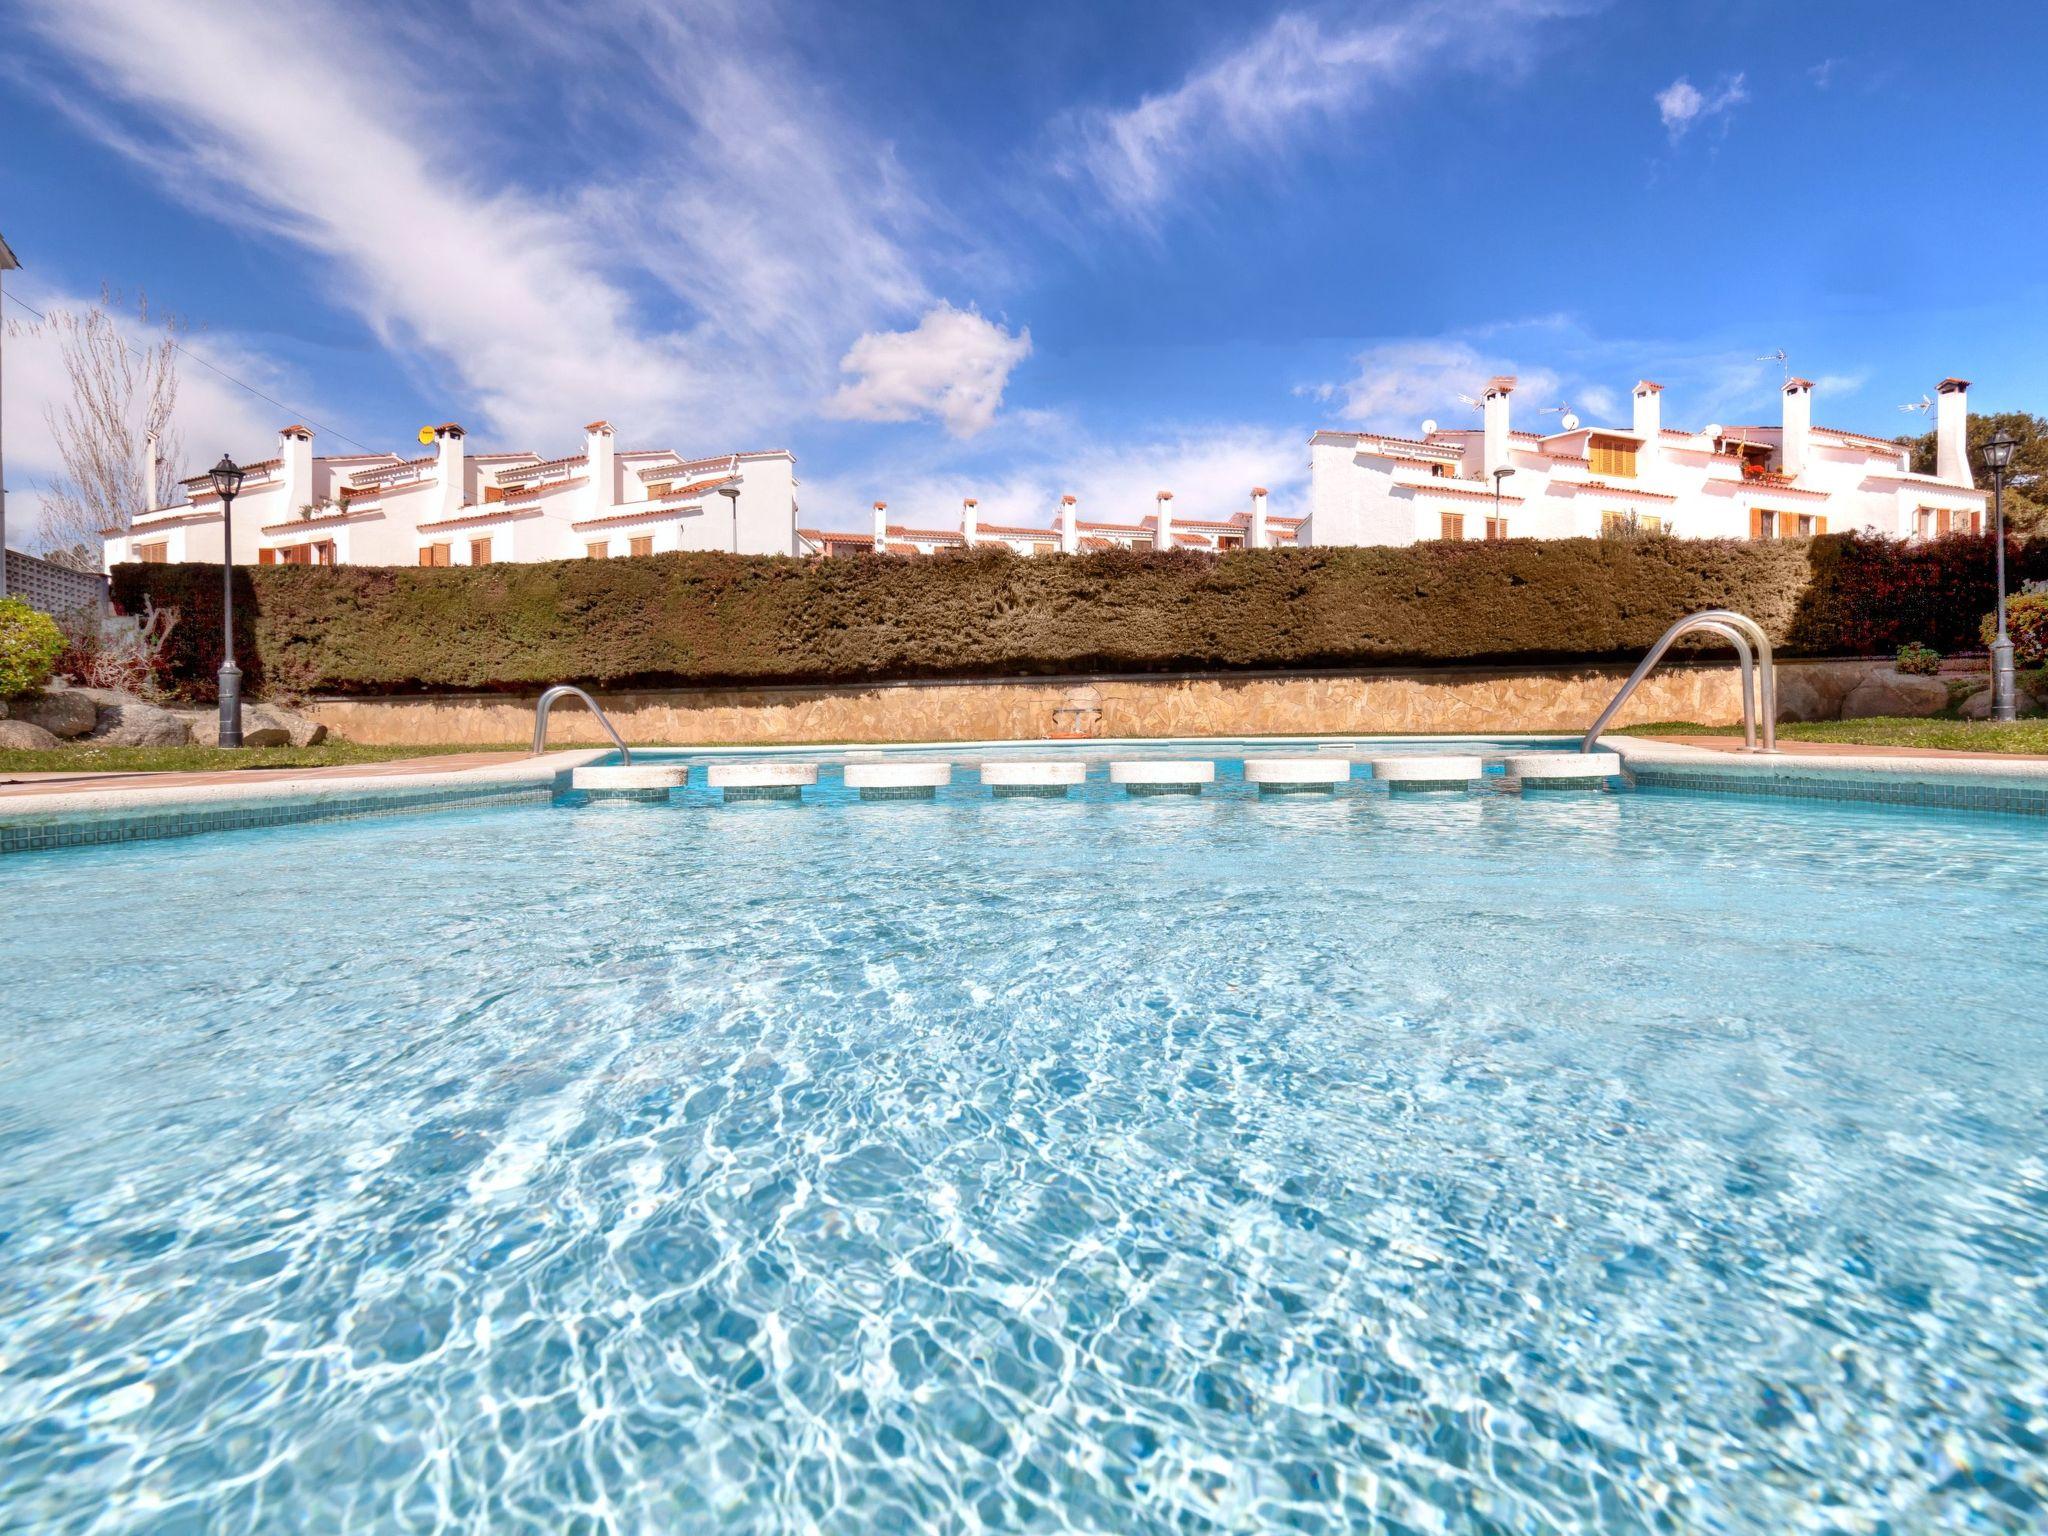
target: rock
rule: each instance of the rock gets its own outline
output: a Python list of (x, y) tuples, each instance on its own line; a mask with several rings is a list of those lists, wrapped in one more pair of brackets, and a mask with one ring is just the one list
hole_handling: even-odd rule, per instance
[[(1989, 720), (1992, 692), (1988, 686), (1970, 695), (1960, 707), (1959, 716), (1966, 720)], [(2022, 689), (2015, 689), (2016, 714), (2022, 718), (2039, 712), (2042, 706), (2035, 696)]]
[[(326, 738), (326, 727), (302, 714), (280, 705), (248, 702), (242, 707), (243, 747), (315, 746)], [(218, 745), (218, 710), (180, 710), (180, 717), (187, 722), (193, 743), (209, 746)]]
[(8, 718), (29, 722), (60, 738), (81, 737), (95, 728), (98, 715), (98, 706), (78, 690), (62, 689), (39, 694), (19, 696), (10, 701), (6, 711)]
[(1840, 719), (1880, 717), (1927, 717), (1941, 713), (1949, 703), (1948, 686), (1937, 678), (1903, 673), (1888, 668), (1872, 671), (1842, 701)]
[(17, 750), (49, 751), (61, 748), (62, 742), (51, 732), (26, 720), (9, 718), (0, 720), (0, 749)]
[(1778, 663), (1775, 668), (1778, 707), (1777, 718), (1780, 722), (1833, 720), (1840, 717), (1844, 699), (1861, 679), (1848, 668)]
[(75, 691), (93, 696), (98, 706), (97, 724), (85, 739), (102, 746), (177, 746), (189, 744), (192, 736), (187, 722), (171, 711), (118, 692), (94, 689)]

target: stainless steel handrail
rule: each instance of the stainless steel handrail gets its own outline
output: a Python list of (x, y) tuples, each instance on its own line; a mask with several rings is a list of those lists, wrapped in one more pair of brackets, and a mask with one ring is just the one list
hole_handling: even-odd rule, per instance
[(1737, 653), (1741, 680), (1745, 751), (1754, 753), (1758, 748), (1756, 723), (1756, 667), (1753, 653), (1742, 632), (1733, 626), (1710, 620), (1695, 626), (1696, 630), (1717, 634), (1729, 641)]
[(631, 765), (631, 751), (596, 701), (588, 692), (572, 685), (556, 685), (546, 690), (537, 701), (532, 751), (536, 756), (544, 751), (549, 713), (555, 701), (563, 695), (573, 695), (582, 701), (620, 751), (622, 764)]
[[(1678, 637), (1698, 628), (1731, 639), (1745, 635), (1756, 647), (1755, 665), (1760, 674), (1762, 748), (1757, 747), (1756, 710), (1750, 696), (1746, 664), (1744, 693), (1745, 751), (1775, 753), (1776, 692), (1773, 653), (1767, 634), (1753, 619), (1729, 610), (1706, 610), (1681, 618), (1668, 629), (1639, 664), (1583, 738), (1579, 751), (1592, 752), (1601, 733)], [(1738, 644), (1738, 656), (1747, 663), (1743, 648)]]

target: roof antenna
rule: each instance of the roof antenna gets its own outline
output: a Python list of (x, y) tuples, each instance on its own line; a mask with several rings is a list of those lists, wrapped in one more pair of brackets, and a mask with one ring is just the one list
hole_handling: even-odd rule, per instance
[(1559, 414), (1561, 431), (1568, 432), (1576, 430), (1580, 424), (1580, 419), (1571, 409), (1567, 403), (1561, 401), (1557, 406), (1541, 408), (1540, 414)]
[(1917, 412), (1925, 415), (1931, 412), (1934, 403), (1925, 393), (1917, 403), (1909, 403), (1898, 405), (1898, 410), (1903, 413), (1912, 413)]
[(1790, 382), (1790, 374), (1788, 357), (1786, 351), (1781, 347), (1772, 353), (1759, 356), (1756, 361), (1776, 361), (1781, 364), (1785, 381)]
[(1482, 400), (1459, 391), (1457, 397), (1463, 404), (1475, 411), (1483, 414), (1484, 406)]

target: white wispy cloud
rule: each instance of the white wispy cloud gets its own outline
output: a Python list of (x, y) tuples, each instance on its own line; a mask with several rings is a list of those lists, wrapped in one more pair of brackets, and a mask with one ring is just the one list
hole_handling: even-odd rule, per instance
[(559, 50), (607, 44), (601, 68), (564, 68), (550, 87), (603, 103), (610, 120), (639, 130), (633, 171), (561, 194), (488, 170), (506, 159), (487, 135), (489, 78), (448, 63), (442, 33), (394, 12), (324, 0), (282, 8), (241, 0), (28, 0), (37, 28), (98, 91), (143, 117), (144, 131), (73, 103), (115, 145), (253, 228), (301, 247), (325, 265), (336, 298), (359, 312), (385, 345), (508, 437), (547, 442), (590, 414), (605, 414), (630, 432), (730, 441), (782, 422), (826, 390), (849, 336), (923, 309), (931, 295), (890, 221), (913, 216), (890, 173), (887, 154), (838, 121), (761, 46), (738, 36), (754, 11), (706, 6), (684, 17), (663, 6), (616, 7), (572, 19), (535, 0), (494, 9), (492, 25), (530, 24)]
[(1349, 119), (1401, 91), (1412, 90), (1446, 69), (1467, 68), (1504, 76), (1528, 67), (1523, 35), (1532, 23), (1581, 8), (1567, 0), (1472, 0), (1464, 5), (1423, 4), (1378, 19), (1333, 21), (1303, 8), (1283, 12), (1252, 38), (1200, 65), (1174, 86), (1145, 96), (1133, 105), (1079, 111), (1063, 123), (1054, 163), (1065, 177), (1093, 189), (1113, 210), (1142, 222), (1151, 220), (1195, 178), (1218, 166), (1277, 156), (1300, 134)]
[(1744, 73), (1724, 75), (1712, 94), (1701, 91), (1682, 76), (1654, 95), (1660, 118), (1671, 142), (1675, 144), (1694, 128), (1726, 113), (1748, 100)]
[(827, 414), (844, 419), (899, 422), (925, 417), (940, 420), (954, 437), (969, 438), (984, 432), (995, 420), (1010, 373), (1032, 351), (1029, 330), (1014, 334), (976, 312), (941, 303), (928, 311), (911, 331), (871, 332), (859, 337), (841, 361), (841, 372), (853, 376), (826, 403)]
[(1302, 391), (1331, 404), (1344, 424), (1414, 435), (1424, 419), (1437, 419), (1444, 428), (1476, 422), (1477, 414), (1458, 397), (1478, 397), (1488, 379), (1498, 374), (1518, 377), (1518, 399), (1553, 404), (1561, 382), (1556, 370), (1539, 364), (1518, 369), (1514, 360), (1498, 351), (1484, 352), (1462, 337), (1394, 339), (1372, 345), (1355, 355), (1353, 372), (1344, 381), (1315, 384)]

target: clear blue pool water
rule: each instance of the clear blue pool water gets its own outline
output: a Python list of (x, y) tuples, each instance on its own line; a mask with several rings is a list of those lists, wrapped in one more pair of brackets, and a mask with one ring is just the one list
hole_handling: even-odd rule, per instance
[(541, 806), (263, 831), (9, 859), (0, 951), (0, 1527), (21, 1532), (149, 1531), (2033, 1531), (2048, 1519), (2048, 1062), (2041, 828), (2028, 820), (1640, 794), (1256, 799), (1230, 784), (1199, 799), (1030, 801), (861, 804), (828, 783), (810, 804)]

